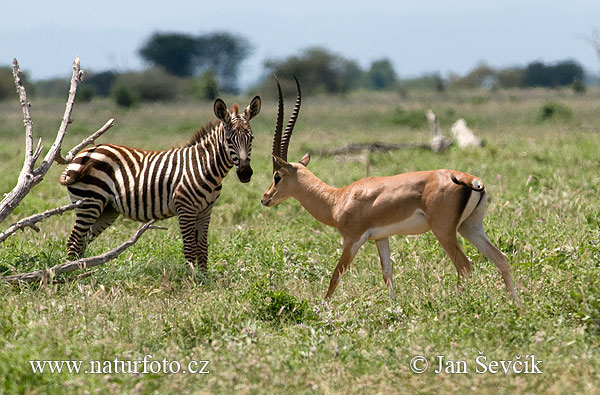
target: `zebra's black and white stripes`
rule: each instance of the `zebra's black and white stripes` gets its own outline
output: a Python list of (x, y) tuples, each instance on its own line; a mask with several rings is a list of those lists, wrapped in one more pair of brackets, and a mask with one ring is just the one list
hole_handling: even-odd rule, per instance
[(212, 208), (220, 193), (223, 179), (234, 165), (241, 182), (248, 182), (253, 174), (250, 165), (251, 144), (253, 136), (249, 121), (259, 113), (261, 104), (260, 98), (256, 96), (241, 114), (236, 103), (229, 112), (223, 100), (217, 99), (214, 108), (219, 122), (213, 123), (198, 131), (187, 146), (163, 151), (151, 151), (115, 145), (104, 144), (92, 147), (78, 154), (61, 175), (60, 183), (67, 186), (72, 201), (86, 198), (86, 203), (76, 210), (76, 221), (67, 243), (68, 255), (81, 256), (87, 244), (113, 223), (119, 215), (141, 221), (166, 218), (177, 215), (183, 239), (185, 260), (205, 267), (207, 259), (207, 234)]

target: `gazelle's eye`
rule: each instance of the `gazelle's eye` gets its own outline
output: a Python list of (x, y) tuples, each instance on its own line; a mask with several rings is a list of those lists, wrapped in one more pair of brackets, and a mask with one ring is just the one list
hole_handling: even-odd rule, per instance
[(281, 178), (282, 177), (278, 174), (275, 174), (274, 177), (274, 182), (275, 186), (279, 181), (280, 183)]

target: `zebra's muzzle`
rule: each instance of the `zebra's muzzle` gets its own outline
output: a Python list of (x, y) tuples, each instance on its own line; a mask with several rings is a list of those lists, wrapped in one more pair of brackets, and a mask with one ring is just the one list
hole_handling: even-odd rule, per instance
[(245, 183), (249, 182), (253, 173), (253, 171), (250, 165), (250, 161), (248, 160), (241, 160), (237, 169), (237, 175), (240, 181), (240, 182)]

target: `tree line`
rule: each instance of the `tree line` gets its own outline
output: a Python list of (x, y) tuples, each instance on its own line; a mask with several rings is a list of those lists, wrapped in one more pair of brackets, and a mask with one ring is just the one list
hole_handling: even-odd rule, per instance
[[(245, 37), (227, 32), (216, 32), (198, 35), (168, 32), (155, 32), (138, 49), (138, 55), (150, 66), (144, 71), (120, 72), (109, 70), (89, 74), (79, 93), (79, 100), (90, 100), (95, 96), (113, 96), (119, 105), (128, 106), (140, 101), (171, 100), (183, 95), (209, 100), (213, 99), (220, 93), (239, 93), (239, 80), (240, 67), (252, 52), (253, 46)], [(482, 62), (464, 76), (452, 74), (446, 79), (435, 73), (408, 80), (400, 80), (389, 58), (374, 59), (368, 67), (362, 68), (357, 62), (322, 47), (311, 47), (289, 57), (278, 59), (266, 59), (263, 63), (265, 75), (251, 90), (259, 90), (269, 83), (272, 74), (276, 74), (281, 81), (284, 90), (294, 91), (293, 76), (311, 83), (304, 85), (304, 94), (338, 94), (360, 89), (369, 90), (400, 90), (419, 88), (436, 90), (486, 87), (499, 88), (558, 87), (568, 85), (582, 85), (586, 74), (580, 64), (573, 60), (567, 60), (546, 64), (537, 60), (527, 65), (496, 69)], [(53, 96), (64, 95), (64, 79), (52, 79), (28, 83), (34, 94), (41, 96)], [(0, 68), (0, 100), (13, 94), (13, 83), (10, 68)]]

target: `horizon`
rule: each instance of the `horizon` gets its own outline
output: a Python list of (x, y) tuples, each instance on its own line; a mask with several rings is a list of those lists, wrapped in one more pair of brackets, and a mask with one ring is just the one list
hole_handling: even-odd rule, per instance
[[(452, 73), (464, 75), (482, 62), (496, 68), (523, 66), (535, 61), (549, 63), (571, 59), (577, 61), (593, 79), (599, 74), (600, 62), (588, 40), (600, 24), (594, 17), (600, 14), (600, 3), (580, 0), (568, 4), (551, 4), (538, 0), (523, 3), (512, 0), (498, 4), (484, 4), (471, 0), (463, 0), (450, 5), (440, 1), (426, 1), (419, 4), (387, 4), (380, 0), (352, 5), (339, 1), (324, 3), (306, 1), (302, 10), (270, 0), (251, 7), (240, 1), (229, 2), (226, 9), (219, 4), (200, 4), (187, 0), (179, 3), (180, 9), (137, 0), (126, 3), (108, 0), (98, 9), (93, 3), (77, 4), (77, 8), (64, 1), (49, 3), (35, 0), (22, 19), (10, 18), (0, 28), (3, 44), (0, 48), (0, 65), (9, 65), (15, 57), (32, 80), (69, 77), (73, 59), (79, 55), (87, 72), (143, 70), (147, 66), (136, 52), (154, 32), (179, 32), (196, 35), (217, 31), (225, 31), (246, 37), (255, 49), (242, 65), (239, 75), (239, 84), (243, 91), (264, 76), (263, 62), (267, 59), (283, 59), (317, 45), (356, 62), (365, 70), (373, 60), (389, 57), (400, 80), (438, 72), (444, 79)], [(18, 15), (22, 11), (16, 3), (8, 3), (6, 15)], [(67, 18), (74, 10), (79, 11), (76, 18)]]

